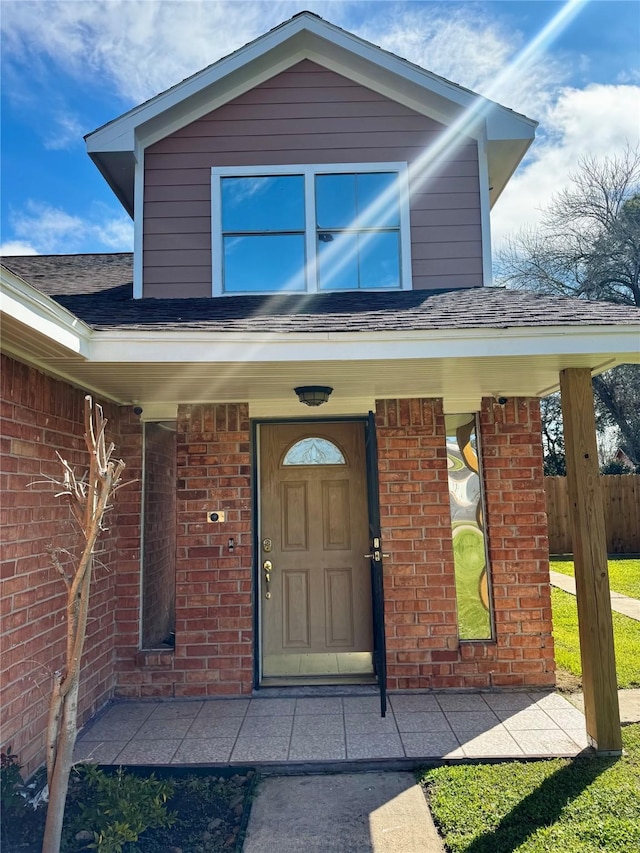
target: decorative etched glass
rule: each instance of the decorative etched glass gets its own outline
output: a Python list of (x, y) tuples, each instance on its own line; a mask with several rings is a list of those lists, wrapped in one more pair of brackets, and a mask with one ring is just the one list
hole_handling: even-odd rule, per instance
[(486, 543), (484, 526), (482, 493), (475, 414), (447, 416), (447, 457), (456, 588), (459, 637), (463, 640), (491, 639), (492, 633)]
[(330, 441), (321, 437), (308, 437), (296, 442), (287, 452), (282, 464), (286, 466), (325, 465), (346, 465), (346, 460), (340, 449)]

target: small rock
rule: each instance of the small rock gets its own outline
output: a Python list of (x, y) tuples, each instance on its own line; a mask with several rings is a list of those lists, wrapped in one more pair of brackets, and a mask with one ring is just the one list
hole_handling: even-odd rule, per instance
[(168, 846), (166, 853), (183, 853), (182, 848), (174, 846), (170, 846), (169, 848)]
[(221, 818), (216, 818), (212, 820), (211, 820), (208, 825), (208, 829), (210, 830), (218, 828), (223, 822)]
[(230, 835), (225, 839), (224, 846), (227, 847), (231, 847), (235, 845), (236, 843), (236, 836), (234, 835)]
[(201, 838), (203, 842), (205, 842), (209, 841), (212, 837), (210, 832), (206, 831), (202, 832), (201, 837)]
[(241, 802), (240, 804), (236, 805), (233, 810), (235, 815), (239, 818), (243, 813), (244, 809), (244, 806)]
[(75, 836), (75, 840), (79, 842), (85, 842), (94, 840), (94, 835), (92, 832), (85, 830), (80, 830)]

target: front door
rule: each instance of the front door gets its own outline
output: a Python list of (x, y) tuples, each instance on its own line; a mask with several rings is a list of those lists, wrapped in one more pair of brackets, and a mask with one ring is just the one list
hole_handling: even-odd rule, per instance
[(262, 642), (262, 683), (305, 683), (360, 682), (373, 680), (372, 604), (370, 562), (365, 556), (369, 548), (364, 429), (363, 423), (358, 422), (263, 424), (260, 430), (260, 558), (259, 562)]

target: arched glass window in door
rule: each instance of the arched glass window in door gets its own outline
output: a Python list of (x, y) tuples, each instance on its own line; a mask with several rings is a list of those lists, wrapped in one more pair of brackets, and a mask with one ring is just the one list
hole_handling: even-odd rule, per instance
[(285, 456), (282, 465), (287, 466), (328, 465), (346, 465), (346, 460), (341, 450), (330, 440), (316, 436), (312, 436), (300, 440), (290, 447)]

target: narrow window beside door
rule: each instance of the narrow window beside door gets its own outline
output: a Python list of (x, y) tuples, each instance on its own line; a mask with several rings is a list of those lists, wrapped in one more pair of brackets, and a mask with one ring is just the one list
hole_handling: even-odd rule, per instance
[(491, 602), (479, 448), (476, 418), (474, 414), (447, 416), (445, 420), (449, 488), (458, 618), (458, 632), (461, 640), (475, 640), (492, 639)]

